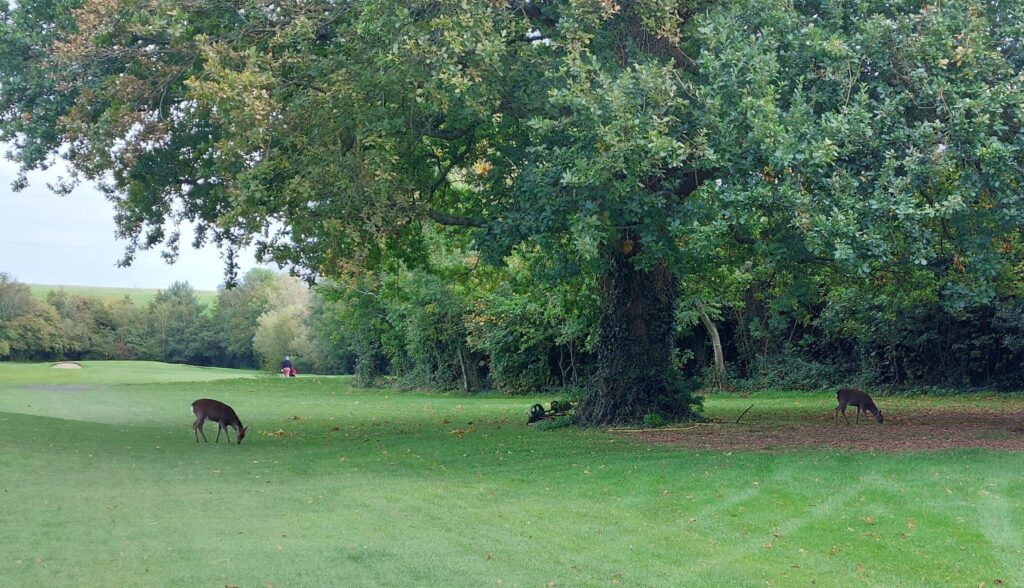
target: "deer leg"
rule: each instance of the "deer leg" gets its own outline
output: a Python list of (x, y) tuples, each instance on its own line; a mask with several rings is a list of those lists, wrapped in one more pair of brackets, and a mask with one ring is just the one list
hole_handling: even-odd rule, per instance
[(855, 424), (859, 424), (859, 418), (863, 410), (862, 407), (858, 406), (857, 409), (857, 413), (855, 421)]
[(230, 436), (228, 426), (226, 423), (218, 423), (218, 432), (216, 440), (219, 444), (219, 437), (222, 429), (226, 437), (228, 443), (231, 443)]
[(199, 435), (202, 434), (204, 442), (208, 442), (208, 441), (203, 430), (203, 426), (205, 419), (198, 418), (194, 423), (193, 428), (197, 444), (199, 440)]
[(847, 407), (847, 403), (842, 403), (835, 409), (836, 415), (841, 413), (845, 420), (847, 424), (849, 424), (847, 415), (844, 413)]

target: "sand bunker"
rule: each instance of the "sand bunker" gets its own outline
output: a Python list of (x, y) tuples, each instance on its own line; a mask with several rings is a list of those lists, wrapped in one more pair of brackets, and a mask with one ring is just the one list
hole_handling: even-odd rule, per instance
[(53, 365), (52, 367), (56, 369), (81, 369), (82, 366), (76, 363), (68, 362), (61, 362)]

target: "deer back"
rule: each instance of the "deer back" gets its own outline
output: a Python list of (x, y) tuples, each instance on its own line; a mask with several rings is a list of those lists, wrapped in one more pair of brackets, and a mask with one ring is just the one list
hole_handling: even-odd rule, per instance
[(874, 406), (873, 402), (868, 394), (860, 390), (853, 388), (840, 388), (837, 392), (837, 399), (840, 403), (844, 403), (849, 405), (863, 407)]
[(192, 403), (193, 414), (198, 418), (204, 418), (208, 420), (219, 422), (236, 426), (241, 428), (241, 424), (234, 410), (228, 405), (216, 400), (208, 399), (199, 399)]

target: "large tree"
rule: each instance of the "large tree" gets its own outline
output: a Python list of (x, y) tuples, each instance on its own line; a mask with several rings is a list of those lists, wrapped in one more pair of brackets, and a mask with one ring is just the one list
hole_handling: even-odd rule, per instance
[(253, 346), (253, 339), (259, 325), (260, 316), (273, 309), (273, 303), (277, 297), (274, 293), (280, 289), (281, 280), (271, 270), (255, 268), (247, 273), (236, 287), (219, 291), (212, 319), (213, 327), (218, 331), (223, 353), (222, 363), (232, 367), (254, 368), (260, 365)]
[(176, 282), (167, 289), (159, 291), (149, 303), (147, 309), (147, 343), (150, 355), (162, 361), (198, 365), (210, 365), (211, 359), (215, 354), (210, 326), (210, 319), (206, 311), (206, 305), (200, 302), (193, 289), (188, 283)]
[(581, 0), (524, 1), (234, 0), (26, 0), (0, 12), (1, 138), (15, 142), (14, 156), (27, 170), (64, 156), (83, 177), (100, 182), (118, 206), (117, 226), (135, 247), (178, 246), (174, 227), (182, 220), (198, 223), (198, 236), (231, 247), (255, 242), (261, 254), (319, 278), (340, 276), (393, 259), (422, 260), (421, 224), (431, 222), (470, 232), (485, 259), (496, 263), (519, 248), (552, 256), (563, 275), (596, 274), (602, 302), (597, 374), (576, 415), (585, 425), (631, 421), (653, 412), (686, 417), (693, 401), (676, 385), (670, 362), (678, 280), (699, 278), (711, 263), (748, 258), (789, 271), (825, 267), (865, 280), (900, 280), (900, 267), (917, 266), (935, 277), (951, 304), (983, 297), (1020, 236), (1022, 165), (1021, 1), (833, 0), (829, 1)]

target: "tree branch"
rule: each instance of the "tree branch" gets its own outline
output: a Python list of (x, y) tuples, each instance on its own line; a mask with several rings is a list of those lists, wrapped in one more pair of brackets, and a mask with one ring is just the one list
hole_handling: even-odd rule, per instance
[(632, 27), (627, 27), (631, 38), (641, 46), (645, 48), (647, 52), (660, 57), (669, 57), (680, 69), (691, 69), (697, 66), (696, 60), (684, 53), (681, 49), (668, 39), (659, 35), (653, 34), (648, 31), (641, 26), (637, 30)]
[(705, 182), (715, 177), (715, 171), (697, 169), (688, 172), (681, 178), (678, 186), (673, 192), (684, 200)]
[(429, 128), (421, 132), (422, 134), (433, 138), (437, 138), (447, 140), (452, 140), (461, 138), (465, 136), (470, 132), (469, 129), (451, 129)]
[(510, 8), (515, 11), (522, 13), (531, 23), (539, 29), (544, 28), (550, 29), (557, 26), (557, 19), (549, 17), (543, 13), (538, 2), (522, 0), (520, 1), (514, 1), (510, 2)]
[[(678, 45), (668, 38), (648, 30), (639, 14), (630, 9), (624, 12), (624, 30), (627, 36), (635, 43), (637, 48), (647, 53), (660, 57), (670, 58), (679, 68), (689, 70), (694, 69), (698, 62), (681, 50)], [(687, 15), (679, 15), (682, 20), (692, 17), (692, 13)]]
[(749, 236), (738, 232), (738, 228), (734, 224), (729, 226), (732, 238), (739, 244), (752, 246), (756, 244), (757, 240)]
[(443, 225), (452, 226), (484, 228), (485, 224), (482, 220), (465, 217), (456, 216), (433, 209), (428, 209), (426, 212), (427, 217), (436, 222)]
[(436, 191), (446, 180), (449, 174), (453, 168), (463, 162), (473, 148), (473, 135), (469, 132), (469, 137), (462, 149), (439, 174), (429, 190), (427, 196), (427, 200), (431, 201)]

